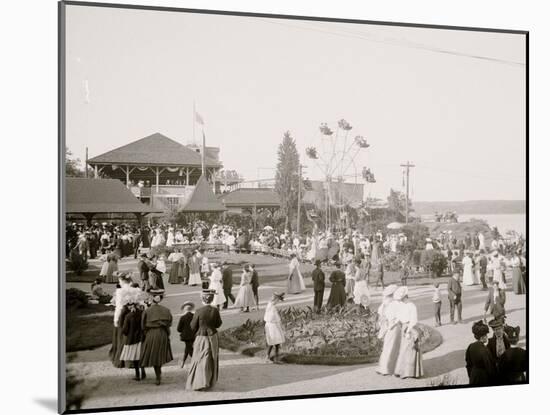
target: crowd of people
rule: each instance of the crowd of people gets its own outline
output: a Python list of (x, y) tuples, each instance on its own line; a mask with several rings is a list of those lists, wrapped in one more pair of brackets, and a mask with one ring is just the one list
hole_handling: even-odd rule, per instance
[[(217, 330), (222, 324), (220, 310), (232, 306), (244, 313), (259, 309), (259, 275), (253, 262), (243, 266), (237, 293), (233, 293), (233, 268), (226, 262), (212, 264), (203, 246), (219, 245), (228, 251), (281, 256), (289, 259), (285, 292), (274, 293), (267, 305), (264, 317), (268, 362), (277, 362), (280, 348), (286, 338), (276, 306), (288, 295), (302, 293), (306, 288), (300, 265), (307, 261), (315, 265), (311, 275), (314, 295), (313, 310), (319, 313), (324, 305), (329, 309), (350, 304), (366, 308), (371, 304), (371, 290), (381, 287), (383, 301), (378, 309), (379, 323), (378, 335), (383, 345), (377, 372), (383, 375), (393, 375), (403, 378), (423, 376), (421, 339), (416, 306), (408, 298), (407, 278), (413, 267), (408, 260), (401, 264), (401, 286), (384, 284), (384, 255), (404, 250), (409, 239), (401, 232), (368, 235), (355, 231), (347, 233), (316, 232), (302, 236), (286, 231), (279, 233), (269, 226), (258, 232), (198, 221), (185, 228), (177, 228), (167, 225), (136, 227), (103, 223), (87, 227), (73, 224), (67, 228), (67, 250), (87, 258), (100, 257), (103, 262), (99, 277), (92, 286), (92, 298), (104, 301), (108, 296), (101, 283), (118, 283), (112, 302), (115, 307), (113, 342), (109, 356), (116, 367), (134, 368), (136, 381), (146, 378), (145, 368), (153, 367), (157, 385), (161, 382), (161, 367), (173, 359), (170, 343), (171, 311), (161, 305), (165, 288), (163, 276), (167, 275), (169, 284), (201, 286), (203, 307), (196, 310), (192, 302), (184, 303), (177, 330), (185, 347), (182, 365), (191, 357), (187, 388), (191, 390), (206, 390), (214, 385), (218, 377), (218, 348)], [(523, 241), (502, 241), (495, 239), (487, 247), (482, 234), (457, 240), (449, 233), (442, 233), (439, 237), (422, 241), (425, 251), (437, 250), (447, 255), (450, 276), (447, 285), (450, 324), (462, 324), (463, 286), (478, 285), (488, 293), (483, 308), (484, 319), (472, 328), (476, 341), (466, 351), (467, 370), (472, 384), (504, 383), (513, 377), (509, 372), (518, 368), (525, 356), (515, 345), (514, 332), (519, 336), (519, 328), (511, 328), (505, 324), (506, 282), (511, 277), (514, 294), (526, 294), (525, 245)], [(440, 284), (435, 282), (432, 288), (435, 326), (441, 326), (442, 296)], [(129, 273), (118, 272), (118, 261), (126, 255), (138, 258), (136, 280)], [(496, 350), (486, 338), (486, 315), (493, 316), (489, 325), (495, 332)], [(324, 304), (326, 264), (331, 266), (329, 298)]]

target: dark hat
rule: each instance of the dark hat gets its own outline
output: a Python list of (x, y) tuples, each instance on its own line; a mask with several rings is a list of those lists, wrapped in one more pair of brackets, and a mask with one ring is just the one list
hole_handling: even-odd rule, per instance
[(186, 301), (186, 303), (185, 301), (181, 307), (181, 311), (182, 310), (186, 307), (188, 306), (192, 308), (195, 308), (195, 304), (194, 303), (190, 301)]
[(495, 329), (504, 326), (504, 320), (500, 318), (498, 319), (493, 319), (487, 324), (493, 329)]
[(520, 327), (518, 326), (514, 327), (506, 325), (504, 327), (504, 331), (510, 342), (510, 343), (515, 344), (519, 341)]
[(284, 301), (284, 299), (285, 293), (283, 292), (284, 293), (273, 292), (273, 297), (275, 297), (279, 299), (280, 301)]
[(320, 261), (322, 260), (317, 259), (316, 258), (315, 263), (316, 266), (320, 266), (322, 262)]
[(489, 333), (489, 327), (481, 320), (476, 322), (475, 322), (472, 327), (472, 332), (475, 338), (478, 339)]

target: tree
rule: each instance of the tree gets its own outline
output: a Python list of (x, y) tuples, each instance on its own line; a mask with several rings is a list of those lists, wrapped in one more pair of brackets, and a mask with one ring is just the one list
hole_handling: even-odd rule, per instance
[[(295, 207), (297, 208), (298, 198), (299, 184), (302, 179), (299, 175), (300, 167), (300, 163), (299, 156), (294, 139), (291, 137), (290, 132), (286, 131), (284, 135), (283, 140), (278, 149), (278, 160), (275, 179), (275, 190), (281, 201), (281, 212), (285, 218), (285, 229), (288, 229), (289, 223), (289, 218), (291, 218)], [(302, 190), (305, 188), (302, 185)]]
[(74, 158), (72, 153), (67, 146), (66, 148), (65, 157), (65, 171), (66, 177), (84, 177), (84, 171), (80, 167), (80, 159)]

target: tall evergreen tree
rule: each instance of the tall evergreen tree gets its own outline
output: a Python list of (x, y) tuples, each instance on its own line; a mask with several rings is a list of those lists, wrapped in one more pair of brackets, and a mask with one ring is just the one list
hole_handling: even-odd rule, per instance
[[(291, 136), (289, 131), (284, 133), (283, 140), (279, 146), (278, 151), (278, 160), (275, 181), (275, 190), (281, 201), (281, 211), (285, 218), (285, 229), (289, 229), (289, 223), (293, 213), (297, 209), (299, 185), (300, 177), (299, 178), (300, 164), (299, 156), (294, 139)], [(302, 185), (302, 190), (305, 188)]]

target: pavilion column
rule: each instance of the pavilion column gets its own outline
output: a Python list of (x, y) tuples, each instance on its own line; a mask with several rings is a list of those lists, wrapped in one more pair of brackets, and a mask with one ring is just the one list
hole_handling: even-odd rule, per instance
[(98, 179), (96, 178), (98, 178), (98, 169), (97, 165), (94, 165), (94, 178)]
[(212, 169), (212, 174), (211, 174), (213, 189), (214, 194), (216, 194), (216, 170), (214, 169)]
[(189, 186), (190, 171), (189, 168), (186, 168), (186, 186)]
[(160, 171), (158, 167), (156, 167), (156, 172), (155, 170), (156, 178), (156, 191), (158, 194), (159, 190), (159, 181)]
[(130, 170), (129, 166), (126, 166), (126, 187), (129, 188), (130, 186)]

